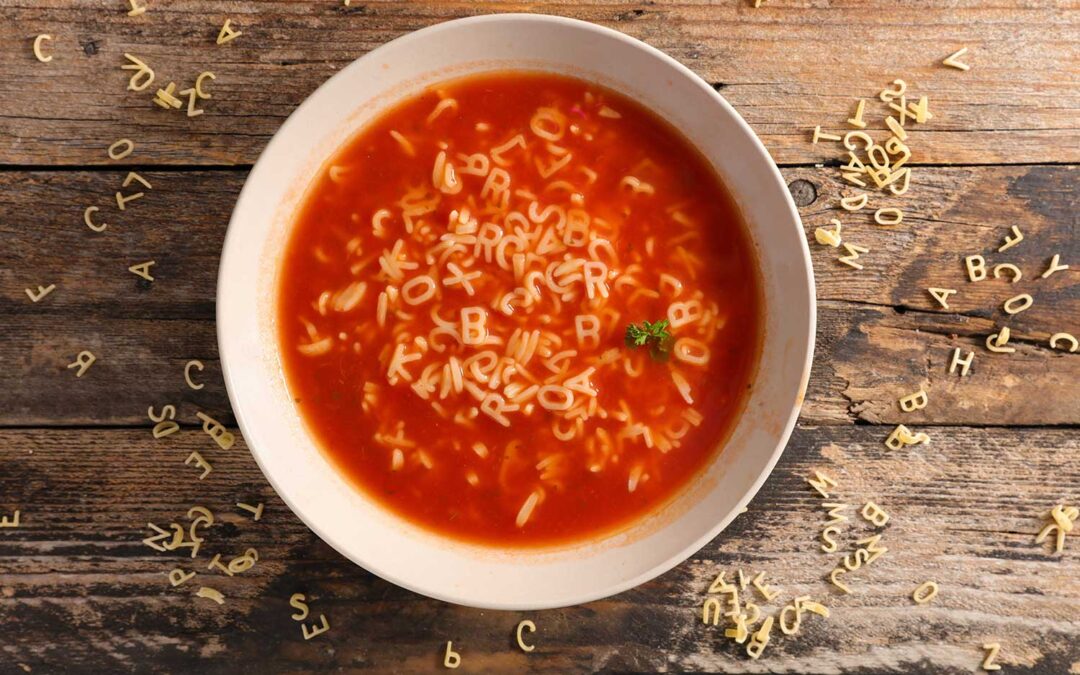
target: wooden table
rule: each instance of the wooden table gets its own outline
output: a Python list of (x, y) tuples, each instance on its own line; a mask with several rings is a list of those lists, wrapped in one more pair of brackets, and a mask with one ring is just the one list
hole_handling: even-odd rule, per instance
[[(0, 529), (0, 672), (427, 670), (440, 668), (446, 640), (463, 656), (461, 671), (716, 670), (735, 672), (964, 672), (978, 669), (986, 642), (998, 641), (1007, 671), (1080, 673), (1080, 534), (1059, 555), (1034, 540), (1054, 504), (1080, 502), (1080, 356), (1047, 347), (1052, 332), (1080, 333), (1080, 244), (1077, 237), (1079, 139), (1078, 46), (1080, 15), (1067, 2), (886, 2), (773, 0), (756, 10), (743, 0), (626, 3), (615, 0), (552, 3), (460, 2), (145, 0), (147, 13), (130, 18), (123, 0), (0, 0), (0, 517), (20, 510), (20, 527)], [(281, 122), (314, 88), (353, 58), (405, 32), (462, 15), (510, 10), (554, 12), (613, 26), (670, 53), (714, 85), (747, 119), (777, 160), (800, 208), (813, 253), (820, 302), (816, 358), (802, 416), (783, 458), (746, 513), (697, 555), (655, 581), (610, 599), (563, 610), (527, 613), (479, 611), (427, 600), (374, 577), (342, 558), (308, 531), (272, 492), (243, 445), (223, 452), (198, 428), (197, 410), (233, 424), (218, 366), (214, 327), (214, 288), (218, 255), (230, 211), (252, 162)], [(906, 210), (900, 226), (876, 227), (867, 212), (841, 213), (837, 144), (808, 142), (813, 126), (842, 130), (858, 96), (867, 98), (871, 128), (882, 129), (877, 92), (898, 76), (930, 98), (933, 121), (912, 130), (913, 187), (906, 196), (879, 202)], [(778, 633), (759, 662), (699, 619), (704, 592), (719, 569), (766, 570), (784, 600), (807, 593), (831, 606), (830, 619), (807, 619), (797, 637)], [(856, 507), (871, 499), (892, 514), (882, 540), (890, 552), (852, 575), (852, 594), (839, 594), (825, 579), (840, 555), (820, 552), (821, 500), (805, 481), (815, 469), (837, 478), (839, 498)], [(169, 524), (196, 503), (215, 511), (214, 551), (230, 556), (254, 546), (261, 557), (254, 569), (232, 578), (200, 574), (228, 597), (223, 607), (194, 595), (197, 582), (170, 587), (167, 572), (194, 564), (183, 552), (159, 553), (142, 544), (146, 522)], [(128, 91), (123, 52), (134, 53), (156, 69), (157, 86), (215, 72), (200, 118), (159, 109), (145, 92)], [(813, 243), (813, 230), (840, 214), (849, 240), (869, 248), (861, 272), (838, 264), (836, 250)], [(972, 253), (1021, 266), (1023, 280), (967, 282), (961, 258)], [(298, 591), (331, 620), (330, 632), (305, 642), (287, 600)], [(112, 196), (131, 169), (152, 184), (145, 197), (119, 212)], [(154, 440), (147, 406), (177, 405), (182, 431)], [(931, 435), (931, 444), (891, 452), (882, 442), (898, 422)], [(513, 629), (523, 617), (536, 621), (536, 652), (523, 654), (513, 644)], [(1013, 354), (991, 354), (983, 343), (1001, 324), (1011, 327)], [(931, 394), (926, 410), (902, 414), (896, 399), (923, 387)], [(976, 354), (968, 377), (947, 372), (954, 346)], [(1009, 318), (1001, 302), (1022, 291), (1036, 299), (1031, 309)], [(910, 593), (929, 578), (942, 589), (931, 605), (916, 606)], [(105, 154), (111, 142), (134, 139), (135, 153), (116, 163)], [(184, 383), (184, 365), (194, 358), (205, 364), (197, 392)], [(970, 72), (943, 67), (940, 60), (965, 45)], [(83, 224), (84, 208), (95, 204), (108, 229), (96, 234)], [(206, 480), (183, 461), (196, 449), (214, 466)], [(84, 349), (98, 358), (82, 378), (66, 367)], [(244, 34), (223, 47), (214, 41), (226, 17)], [(959, 289), (944, 310), (925, 291), (931, 286)], [(154, 259), (152, 284), (126, 271), (128, 266)], [(1004, 254), (996, 250), (1014, 224), (1026, 239)], [(1039, 279), (1054, 252), (1074, 268)], [(50, 33), (48, 64), (34, 59), (33, 40)], [(56, 290), (36, 304), (23, 291), (51, 284)], [(266, 504), (258, 523), (234, 503)], [(870, 532), (856, 515), (849, 531)]]

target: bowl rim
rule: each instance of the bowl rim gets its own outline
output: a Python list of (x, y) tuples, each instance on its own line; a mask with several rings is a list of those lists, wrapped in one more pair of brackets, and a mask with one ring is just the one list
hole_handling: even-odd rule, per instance
[(238, 394), (237, 376), (226, 357), (226, 338), (222, 329), (225, 303), (221, 301), (226, 289), (226, 264), (232, 257), (228, 253), (243, 247), (237, 227), (233, 227), (246, 202), (257, 198), (253, 193), (254, 178), (267, 170), (267, 158), (278, 145), (284, 144), (287, 130), (300, 123), (306, 110), (315, 106), (318, 95), (336, 81), (343, 78), (362, 61), (378, 59), (384, 52), (405, 43), (420, 41), (439, 32), (456, 30), (464, 25), (490, 23), (543, 22), (595, 33), (649, 54), (698, 87), (717, 105), (724, 109), (740, 132), (751, 140), (754, 155), (747, 160), (761, 162), (779, 187), (789, 216), (799, 230), (800, 251), (807, 292), (807, 324), (799, 328), (806, 336), (804, 361), (796, 398), (763, 468), (727, 516), (719, 519), (707, 530), (665, 561), (627, 579), (597, 586), (589, 592), (547, 602), (523, 603), (490, 601), (479, 602), (465, 593), (423, 586), (403, 579), (393, 570), (360, 560), (345, 543), (337, 541), (283, 491), (280, 481), (272, 474), (255, 446), (246, 445), (260, 470), (277, 495), (305, 526), (337, 552), (363, 569), (395, 585), (424, 596), (459, 605), (498, 610), (540, 610), (581, 604), (615, 595), (660, 576), (686, 560), (724, 530), (755, 496), (772, 473), (789, 440), (799, 416), (807, 388), (815, 349), (816, 327), (816, 288), (809, 248), (801, 227), (801, 218), (777, 166), (756, 133), (734, 108), (700, 76), (671, 56), (643, 41), (616, 30), (587, 21), (549, 14), (502, 13), (480, 15), (450, 20), (409, 32), (385, 43), (355, 59), (321, 84), (304, 99), (274, 133), (252, 168), (236, 200), (223, 243), (217, 278), (215, 325), (221, 371), (233, 414), (244, 438), (252, 438)]

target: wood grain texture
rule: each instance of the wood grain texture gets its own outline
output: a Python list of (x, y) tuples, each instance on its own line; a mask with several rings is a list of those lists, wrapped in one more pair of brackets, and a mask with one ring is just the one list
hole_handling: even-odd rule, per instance
[[(22, 527), (0, 531), (0, 625), (5, 626), (1, 671), (25, 663), (35, 672), (169, 671), (234, 672), (239, 664), (283, 670), (361, 669), (418, 671), (436, 669), (445, 641), (452, 640), (463, 656), (462, 671), (676, 670), (854, 672), (972, 672), (980, 661), (982, 642), (999, 640), (1009, 672), (1065, 673), (1080, 657), (1075, 637), (1080, 629), (1080, 550), (1073, 539), (1059, 556), (1033, 540), (1053, 504), (1080, 500), (1080, 442), (1072, 430), (937, 428), (930, 446), (895, 453), (883, 448), (877, 428), (800, 426), (774, 474), (742, 517), (692, 559), (653, 582), (607, 600), (562, 610), (528, 613), (478, 611), (424, 599), (372, 576), (345, 560), (311, 534), (272, 493), (242, 443), (222, 452), (200, 431), (186, 431), (155, 441), (147, 430), (10, 430), (0, 432), (0, 514), (22, 508)], [(766, 571), (782, 595), (765, 609), (773, 614), (796, 595), (809, 594), (832, 608), (830, 619), (808, 618), (795, 638), (776, 631), (761, 662), (750, 661), (715, 630), (700, 624), (700, 603), (717, 570)], [(817, 550), (824, 501), (804, 481), (817, 468), (838, 480), (837, 498), (856, 507), (872, 499), (891, 514), (881, 542), (890, 550), (877, 562), (850, 575), (853, 594), (839, 595), (823, 579), (840, 557)], [(147, 520), (164, 526), (198, 503), (217, 515), (197, 562), (180, 553), (158, 553), (141, 544)], [(287, 602), (293, 592), (307, 592), (314, 611), (328, 614), (331, 632), (305, 644)], [(214, 553), (233, 555), (255, 546), (261, 559), (251, 571), (231, 578), (204, 569)], [(525, 617), (537, 623), (536, 652), (525, 655), (512, 646), (514, 626)], [(942, 592), (932, 604), (917, 608), (909, 598), (913, 589), (926, 579), (938, 581)], [(181, 462), (193, 450), (204, 452), (216, 470), (203, 482)], [(876, 529), (850, 511), (841, 550)], [(224, 607), (192, 596), (200, 584), (217, 588), (228, 597)], [(200, 575), (178, 588), (170, 587), (165, 575), (177, 565)], [(266, 502), (265, 516), (257, 524), (233, 504)]]
[[(1075, 425), (1080, 416), (1080, 401), (1074, 394), (1080, 375), (1080, 355), (1048, 350), (1045, 345), (1017, 342), (1015, 354), (991, 354), (982, 347), (982, 336), (994, 331), (992, 322), (946, 315), (898, 312), (894, 309), (826, 300), (819, 305), (816, 357), (801, 418), (809, 423), (846, 424), (858, 421), (884, 424)], [(0, 345), (0, 358), (8, 365), (0, 374), (0, 426), (145, 425), (147, 406), (177, 405), (183, 422), (196, 425), (195, 411), (202, 411), (226, 423), (233, 420), (220, 374), (214, 329), (212, 321), (122, 318), (74, 318), (61, 314), (16, 316)], [(970, 374), (962, 378), (948, 372), (954, 346), (977, 352)], [(897, 398), (926, 388), (934, 404), (908, 415), (898, 410)], [(190, 359), (200, 359), (206, 369), (195, 377), (206, 388), (196, 392), (186, 386), (183, 376), (184, 364)], [(79, 379), (67, 367), (84, 348), (95, 354), (99, 360)]]
[[(820, 304), (817, 355), (803, 415), (811, 423), (851, 422), (998, 425), (1074, 425), (1080, 418), (1080, 398), (1068, 395), (1069, 386), (1080, 379), (1080, 356), (1048, 349), (1048, 335), (1064, 330), (1080, 336), (1080, 264), (1075, 167), (1009, 167), (919, 168), (916, 197), (880, 203), (902, 205), (907, 214), (902, 225), (886, 228), (872, 224), (868, 212), (839, 212), (835, 204), (844, 190), (830, 169), (785, 169), (784, 175), (805, 204), (801, 209), (813, 254)], [(8, 328), (0, 353), (8, 367), (0, 371), (0, 425), (142, 424), (148, 405), (183, 404), (184, 418), (192, 422), (197, 399), (213, 417), (232, 419), (219, 371), (213, 321), (217, 260), (228, 216), (246, 173), (219, 171), (143, 171), (153, 190), (121, 212), (108, 203), (126, 172), (10, 172), (0, 174), (0, 233), (9, 244), (0, 251), (0, 314)], [(836, 262), (837, 250), (813, 243), (813, 229), (838, 216), (845, 222), (844, 237), (870, 247), (865, 270), (857, 271)], [(1016, 285), (1001, 279), (967, 283), (961, 258), (982, 253), (990, 263), (1017, 262), (1026, 276)], [(895, 400), (922, 387), (931, 392), (935, 404), (912, 416), (903, 416)], [(993, 354), (984, 349), (985, 336), (1010, 325), (1017, 354)], [(947, 373), (953, 347), (977, 352), (971, 375), (963, 379)], [(183, 366), (196, 358), (208, 367), (199, 377), (208, 387), (197, 395), (183, 384)], [(1037, 299), (1031, 309), (1010, 318), (1001, 310), (1001, 302), (1023, 290)], [(78, 382), (67, 365), (85, 348), (101, 359)], [(936, 306), (925, 290), (929, 285), (960, 289), (948, 312)], [(83, 225), (82, 212), (86, 205), (100, 205), (97, 219), (110, 227), (97, 235)], [(1025, 233), (1025, 241), (1001, 255), (995, 250), (1013, 223)], [(1045, 279), (1038, 278), (1053, 252), (1074, 267)], [(130, 264), (155, 259), (152, 284), (126, 271)], [(55, 283), (58, 290), (35, 305), (23, 289)]]
[[(910, 192), (902, 197), (875, 195), (865, 209), (852, 213), (839, 209), (839, 199), (858, 191), (840, 180), (838, 169), (786, 168), (782, 173), (797, 201), (812, 252), (819, 299), (853, 301), (988, 319), (1002, 318), (1001, 303), (1017, 292), (1030, 292), (1037, 300), (1032, 308), (1010, 320), (1015, 335), (1035, 340), (1080, 325), (1080, 197), (1076, 187), (1080, 174), (1076, 166), (1021, 166), (920, 167), (915, 170)], [(138, 167), (135, 172), (154, 186), (120, 212), (114, 194), (134, 192), (120, 187), (130, 169), (83, 171), (0, 171), (0, 233), (5, 245), (0, 251), (0, 312), (5, 314), (66, 313), (118, 317), (211, 319), (218, 259), (230, 213), (248, 172), (243, 170), (185, 171)], [(843, 238), (871, 249), (863, 258), (865, 270), (855, 271), (837, 261), (838, 250), (815, 244), (813, 230), (837, 217), (843, 222)], [(1018, 264), (1025, 275), (1018, 284), (1009, 284), (1005, 278), (968, 283), (962, 258), (982, 254), (990, 265), (1006, 262)], [(873, 223), (874, 208), (900, 207), (905, 217), (900, 226), (884, 227)], [(23, 288), (55, 282), (59, 290), (40, 305), (28, 304)], [(130, 264), (156, 259), (152, 274), (161, 280), (152, 286), (126, 271)], [(961, 290), (950, 298), (950, 312), (941, 309), (925, 290), (930, 285)], [(1044, 280), (1039, 278), (1054, 253), (1073, 266)], [(1002, 254), (996, 251), (1015, 224), (1026, 239)], [(92, 222), (110, 227), (96, 234), (83, 224), (85, 208), (98, 206)]]
[[(0, 439), (0, 518), (20, 509), (21, 527), (0, 530), (0, 672), (439, 672), (447, 639), (463, 657), (461, 672), (679, 671), (848, 673), (977, 671), (984, 641), (999, 641), (1006, 672), (1080, 674), (1080, 535), (1058, 555), (1033, 540), (1053, 504), (1080, 504), (1080, 355), (1048, 350), (1047, 335), (1064, 330), (1080, 337), (1080, 239), (1078, 235), (1080, 139), (1076, 41), (1080, 12), (1069, 2), (769, 0), (756, 11), (748, 0), (561, 0), (551, 3), (367, 0), (147, 0), (147, 14), (128, 18), (125, 0), (0, 0)], [(225, 452), (197, 428), (153, 440), (146, 406), (176, 405), (186, 427), (200, 410), (233, 424), (222, 380), (213, 323), (218, 256), (231, 209), (250, 165), (288, 114), (322, 82), (357, 57), (404, 33), (460, 16), (506, 11), (539, 11), (585, 19), (622, 30), (671, 54), (705, 78), (740, 111), (779, 162), (803, 218), (815, 269), (819, 302), (816, 358), (799, 425), (779, 465), (744, 515), (691, 559), (649, 584), (589, 605), (534, 613), (477, 611), (428, 600), (367, 574), (317, 539), (275, 495), (242, 443)], [(908, 196), (871, 203), (905, 210), (901, 226), (877, 227), (870, 211), (841, 212), (837, 144), (809, 144), (810, 128), (842, 129), (858, 97), (867, 98), (870, 129), (881, 129), (877, 92), (896, 76), (930, 98), (933, 122), (910, 131), (916, 169)], [(829, 619), (807, 618), (799, 636), (774, 635), (763, 659), (755, 662), (700, 620), (701, 601), (716, 572), (764, 571), (783, 594), (767, 610), (805, 593), (833, 608)], [(825, 512), (804, 479), (817, 468), (839, 480), (838, 499), (857, 507), (872, 498), (892, 515), (882, 534), (886, 556), (850, 576), (854, 594), (838, 595), (824, 578), (841, 557), (818, 549)], [(215, 71), (205, 115), (193, 119), (155, 107), (148, 92), (127, 92), (122, 53), (142, 56), (157, 72), (156, 86)], [(148, 520), (165, 526), (199, 503), (217, 516), (198, 561), (143, 546)], [(813, 229), (840, 217), (845, 240), (871, 248), (861, 272), (839, 264), (836, 250), (814, 244)], [(972, 254), (1021, 266), (1023, 281), (966, 281), (962, 258)], [(331, 632), (305, 643), (287, 600), (298, 591), (331, 620)], [(205, 569), (214, 552), (229, 557), (256, 547), (261, 561), (250, 571), (231, 579)], [(892, 453), (881, 443), (897, 422), (931, 434), (931, 444)], [(113, 196), (130, 167), (154, 185), (120, 212)], [(537, 622), (536, 651), (525, 655), (513, 644), (513, 628), (524, 617)], [(988, 353), (984, 338), (1005, 324), (1013, 330), (1014, 355)], [(895, 400), (923, 386), (931, 396), (927, 409), (905, 415)], [(914, 606), (909, 594), (927, 578), (941, 584), (941, 595), (927, 607)], [(956, 346), (977, 354), (969, 377), (947, 373)], [(875, 529), (850, 511), (841, 550)], [(1008, 318), (1000, 303), (1020, 291), (1034, 296), (1032, 309)], [(121, 136), (136, 140), (136, 152), (118, 164), (104, 150)], [(30, 48), (38, 33), (51, 33), (52, 63), (37, 63)], [(205, 363), (199, 392), (185, 386), (182, 367), (191, 358)], [(82, 379), (65, 367), (85, 348), (100, 358)], [(942, 67), (942, 57), (968, 46), (969, 73)], [(222, 48), (213, 41), (227, 16), (244, 35)], [(183, 460), (196, 449), (215, 467), (205, 481)], [(925, 292), (930, 285), (958, 289), (945, 311)], [(130, 274), (127, 266), (155, 259), (153, 284)], [(175, 589), (166, 576), (177, 565), (201, 574)], [(223, 607), (193, 595), (205, 583), (228, 596)], [(995, 251), (1013, 224), (1026, 240), (1003, 254)], [(52, 283), (58, 290), (35, 305), (22, 290)], [(86, 205), (110, 228), (95, 235), (82, 222)], [(1055, 252), (1073, 269), (1038, 279)], [(237, 501), (267, 504), (260, 523), (235, 507)]]
[[(779, 163), (813, 163), (829, 158), (827, 148), (806, 142), (814, 125), (842, 127), (858, 97), (871, 98), (897, 76), (931, 98), (935, 120), (917, 133), (917, 163), (972, 163), (1080, 162), (1079, 93), (1075, 85), (1077, 13), (1068, 3), (934, 2), (831, 2), (772, 0), (756, 11), (747, 0), (631, 3), (615, 0), (552, 3), (355, 1), (347, 8), (335, 0), (177, 0), (155, 3), (140, 17), (126, 17), (126, 2), (95, 0), (80, 3), (77, 13), (63, 0), (3, 0), (5, 20), (0, 26), (0, 101), (0, 164), (99, 164), (107, 162), (104, 150), (116, 138), (133, 136), (140, 146), (128, 162), (185, 164), (250, 164), (288, 114), (325, 79), (359, 56), (404, 33), (460, 16), (507, 11), (539, 11), (566, 15), (614, 27), (673, 55), (719, 89), (750, 123)], [(145, 59), (157, 74), (157, 83), (191, 83), (198, 73), (210, 69), (217, 75), (204, 116), (194, 119), (153, 106), (150, 91), (126, 92), (128, 73), (120, 70), (125, 51)], [(50, 64), (37, 63), (30, 48), (38, 33), (53, 34)], [(963, 45), (969, 48), (969, 73), (943, 67), (940, 61)], [(222, 48), (213, 42), (225, 17), (244, 35)], [(880, 116), (868, 117), (880, 129)]]

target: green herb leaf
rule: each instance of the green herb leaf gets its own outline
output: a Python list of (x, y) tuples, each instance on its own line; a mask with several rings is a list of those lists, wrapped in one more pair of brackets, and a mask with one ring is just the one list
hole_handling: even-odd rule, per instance
[(629, 348), (648, 347), (651, 355), (655, 360), (662, 361), (669, 357), (670, 349), (673, 338), (667, 330), (669, 322), (666, 318), (655, 322), (643, 321), (640, 325), (631, 323), (627, 327), (625, 335), (625, 343)]

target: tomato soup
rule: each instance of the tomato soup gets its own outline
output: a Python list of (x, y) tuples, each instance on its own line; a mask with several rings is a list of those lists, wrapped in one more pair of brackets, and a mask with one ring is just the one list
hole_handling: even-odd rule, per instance
[(551, 74), (506, 72), (450, 81), (411, 97), (377, 118), (341, 148), (316, 177), (299, 211), (281, 262), (277, 305), (280, 349), (287, 386), (310, 432), (338, 469), (366, 494), (411, 523), (453, 538), (497, 546), (545, 545), (602, 536), (662, 507), (715, 457), (732, 431), (752, 386), (762, 338), (760, 283), (753, 248), (739, 210), (711, 166), (678, 131), (631, 99), (595, 84)]

